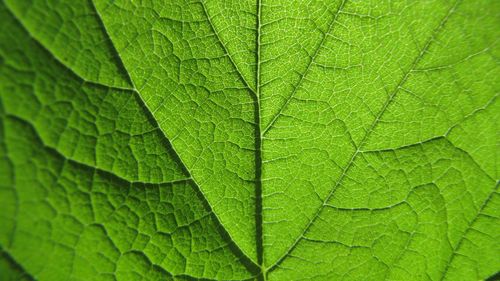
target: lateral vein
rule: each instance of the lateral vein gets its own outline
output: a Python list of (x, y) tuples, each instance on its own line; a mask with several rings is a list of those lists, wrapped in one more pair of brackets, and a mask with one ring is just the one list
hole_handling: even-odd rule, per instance
[[(249, 264), (253, 267), (260, 268), (240, 247), (226, 229), (221, 220), (218, 216), (214, 211), (212, 207), (209, 203), (206, 195), (201, 188), (196, 179), (192, 174), (178, 153), (165, 132), (160, 126), (156, 118), (151, 118), (157, 128), (161, 131), (163, 136), (169, 147), (175, 154), (177, 159), (186, 173), (188, 177), (192, 179), (193, 184), (195, 188), (202, 196), (205, 204), (209, 211), (213, 214), (215, 219), (217, 223), (220, 227), (224, 234), (224, 236), (228, 237), (230, 241), (235, 247), (236, 252)], [(142, 104), (150, 115), (154, 117), (153, 111), (149, 107), (146, 102), (142, 97), (140, 93), (137, 89), (133, 80), (130, 75), (124, 62), (120, 54), (116, 48), (113, 41), (111, 36), (109, 34), (100, 14), (98, 12), (94, 4), (94, 8), (96, 11), (96, 13), (112, 44), (114, 51), (121, 62), (123, 64), (129, 78), (134, 88), (134, 91)], [(93, 4), (93, 0), (91, 0)]]
[(327, 203), (333, 195), (335, 191), (343, 180), (352, 166), (361, 151), (363, 146), (370, 135), (393, 100), (400, 89), (406, 82), (409, 76), (422, 59), (437, 35), (443, 28), (451, 15), (455, 12), (457, 7), (461, 0), (457, 0), (453, 6), (448, 11), (444, 18), (440, 22), (439, 24), (433, 31), (423, 47), (408, 69), (404, 74), (400, 81), (391, 93), (367, 131), (347, 164), (330, 192), (315, 213), (301, 233), (283, 255), (273, 264), (269, 267), (268, 271), (271, 271), (277, 268), (289, 255), (295, 248), (309, 230), (327, 204)]

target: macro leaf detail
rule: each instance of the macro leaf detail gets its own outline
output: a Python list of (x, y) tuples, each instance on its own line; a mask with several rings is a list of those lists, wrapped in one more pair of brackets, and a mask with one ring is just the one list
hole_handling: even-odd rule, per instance
[(0, 10), (0, 280), (474, 280), (494, 279), (500, 270), (499, 124), (500, 56), (500, 1), (369, 1), (347, 0), (276, 1), (264, 0), (223, 1), (215, 0), (82, 1), (2, 0)]

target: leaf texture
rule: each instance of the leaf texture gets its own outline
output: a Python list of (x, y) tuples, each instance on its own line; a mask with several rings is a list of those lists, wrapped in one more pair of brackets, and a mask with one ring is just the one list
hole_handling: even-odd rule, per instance
[(259, 0), (223, 1), (213, 0), (83, 1), (2, 0), (0, 10), (0, 280), (454, 280), (479, 280), (496, 277), (500, 267), (499, 118), (500, 67), (499, 54), (500, 1), (397, 1), (317, 0), (303, 1)]

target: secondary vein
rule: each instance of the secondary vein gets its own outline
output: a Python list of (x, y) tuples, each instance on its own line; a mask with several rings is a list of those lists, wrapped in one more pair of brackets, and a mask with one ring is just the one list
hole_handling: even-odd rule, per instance
[[(192, 179), (193, 184), (197, 192), (201, 194), (205, 202), (204, 202), (209, 211), (213, 214), (215, 220), (220, 227), (224, 235), (222, 236), (228, 237), (230, 241), (229, 242), (233, 244), (237, 255), (241, 256), (245, 263), (253, 267), (261, 267), (255, 263), (239, 246), (235, 241), (230, 234), (223, 225), (221, 220), (215, 212), (209, 203), (206, 196), (198, 183), (195, 178), (189, 170), (186, 164), (182, 160), (179, 153), (178, 153), (168, 137), (165, 132), (157, 122), (156, 118), (151, 118), (155, 125), (162, 133), (162, 135), (168, 144), (169, 148), (173, 151), (177, 159), (186, 173), (188, 177)], [(116, 54), (119, 60), (123, 65), (126, 73), (129, 78), (131, 83), (133, 86), (133, 90), (136, 94), (139, 100), (142, 104), (147, 112), (153, 117), (154, 117), (153, 111), (149, 107), (136, 87), (134, 82), (121, 56), (113, 42), (112, 38), (109, 34), (100, 14), (94, 4), (94, 0), (90, 0), (98, 18), (104, 29), (111, 43), (113, 50)]]
[(327, 31), (323, 33), (323, 36), (320, 42), (316, 48), (304, 72), (301, 76), (299, 82), (295, 86), (292, 92), (283, 105), (265, 128), (262, 134), (264, 135), (270, 130), (284, 110), (286, 109), (300, 87), (304, 80), (311, 67), (316, 59), (318, 55), (320, 50), (326, 41), (327, 35), (331, 33), (339, 15), (343, 9), (347, 0), (342, 0), (342, 1), (334, 15), (332, 20), (329, 25)]
[(222, 47), (226, 56), (228, 57), (231, 63), (235, 69), (238, 75), (245, 85), (252, 93), (256, 95), (257, 90), (253, 89), (246, 79), (229, 52), (229, 51), (226, 46), (223, 42), (219, 35), (219, 34), (216, 29), (209, 14), (205, 4), (203, 1), (200, 1), (203, 11), (208, 22), (218, 41)]
[(460, 1), (458, 0), (448, 11), (444, 18), (440, 22), (438, 26), (433, 30), (430, 36), (421, 50), (401, 79), (390, 95), (373, 121), (347, 164), (344, 168), (341, 174), (322, 204), (317, 210), (300, 235), (278, 260), (268, 268), (268, 272), (277, 268), (289, 255), (295, 248), (319, 216), (321, 212), (325, 207), (337, 188), (341, 183), (357, 158), (368, 138), (373, 131), (383, 115), (401, 88), (406, 82), (412, 72), (427, 52), (431, 44), (435, 39), (436, 35), (441, 31), (451, 15), (454, 13)]
[(452, 263), (454, 259), (457, 255), (457, 251), (459, 250), (462, 245), (464, 240), (465, 240), (468, 233), (473, 227), (475, 223), (488, 204), (491, 200), (494, 194), (497, 192), (500, 185), (500, 181), (497, 181), (493, 189), (489, 195), (481, 205), (478, 211), (474, 217), (469, 223), (467, 227), (456, 244), (454, 245), (452, 249), (452, 253), (449, 258), (445, 266), (444, 271), (441, 277), (440, 281), (444, 280), (449, 271), (451, 263)]

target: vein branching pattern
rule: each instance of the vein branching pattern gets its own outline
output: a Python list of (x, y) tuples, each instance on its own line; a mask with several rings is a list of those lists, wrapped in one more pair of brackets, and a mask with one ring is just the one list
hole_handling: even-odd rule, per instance
[(500, 1), (483, 0), (376, 1), (338, 0), (253, 0), (231, 1), (209, 0), (78, 0), (1, 0), (0, 13), (0, 280), (466, 280), (495, 280), (500, 270), (499, 116), (500, 68)]

